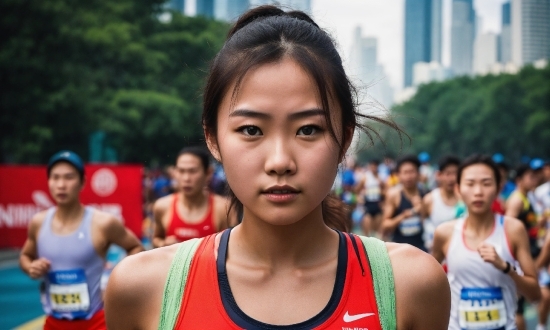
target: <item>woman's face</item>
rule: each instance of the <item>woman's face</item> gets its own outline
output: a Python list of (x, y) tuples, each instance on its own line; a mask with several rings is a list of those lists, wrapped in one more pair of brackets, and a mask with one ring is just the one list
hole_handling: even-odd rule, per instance
[[(328, 130), (316, 85), (310, 77), (297, 63), (290, 59), (284, 59), (277, 63), (266, 64), (248, 72), (245, 76), (233, 104), (231, 99), (234, 88), (230, 88), (223, 99), (218, 112), (217, 138), (207, 134), (209, 146), (214, 155), (222, 161), (230, 187), (244, 206), (246, 217), (255, 217), (274, 225), (286, 225), (294, 223), (311, 214), (320, 214), (320, 204), (329, 192), (334, 180), (339, 160), (339, 149)], [(335, 105), (331, 118), (336, 134), (341, 135), (340, 110)]]

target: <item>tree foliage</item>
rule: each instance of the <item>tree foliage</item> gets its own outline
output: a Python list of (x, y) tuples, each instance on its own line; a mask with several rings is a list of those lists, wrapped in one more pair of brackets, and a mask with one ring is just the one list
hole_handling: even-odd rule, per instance
[(83, 1), (65, 0), (31, 1), (5, 0), (0, 3), (0, 77), (2, 87), (0, 91), (0, 157), (3, 162), (30, 163), (43, 163), (55, 152), (63, 148), (71, 149), (88, 158), (88, 138), (92, 132), (103, 131), (107, 133), (109, 144), (118, 151), (119, 161), (171, 163), (175, 154), (186, 144), (199, 142), (203, 139), (200, 121), (201, 109), (201, 92), (208, 63), (221, 47), (228, 28), (227, 24), (200, 17), (186, 17), (172, 12), (172, 21), (163, 23), (158, 20), (164, 0), (97, 0)]
[[(491, 75), (474, 77), (462, 77), (442, 82), (422, 85), (412, 99), (392, 109), (392, 113), (397, 121), (413, 139), (409, 147), (406, 140), (402, 151), (415, 153), (426, 151), (437, 157), (447, 154), (453, 154), (464, 157), (475, 152), (491, 154), (502, 153), (510, 162), (518, 162), (522, 156), (550, 158), (550, 65), (543, 69), (537, 69), (531, 66), (524, 67), (518, 74)], [(383, 155), (385, 153), (394, 156), (400, 152), (393, 135), (385, 129), (382, 134), (390, 140), (389, 149), (378, 148), (366, 149), (362, 153), (363, 158)]]

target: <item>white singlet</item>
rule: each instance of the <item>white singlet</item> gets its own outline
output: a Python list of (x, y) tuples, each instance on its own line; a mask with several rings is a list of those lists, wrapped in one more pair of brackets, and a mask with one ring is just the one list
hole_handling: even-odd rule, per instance
[(431, 192), (432, 200), (432, 206), (431, 211), (430, 218), (433, 223), (434, 227), (436, 227), (442, 223), (449, 221), (454, 220), (456, 215), (456, 205), (452, 206), (448, 206), (448, 205), (444, 203), (442, 196), (441, 197), (442, 192), (440, 188), (436, 188)]
[(365, 200), (369, 202), (379, 202), (381, 199), (381, 184), (380, 179), (375, 176), (370, 170), (365, 172), (365, 181), (364, 190)]
[[(465, 219), (461, 218), (456, 222), (446, 257), (448, 268), (447, 276), (450, 284), (452, 299), (449, 330), (459, 330), (463, 329), (474, 330), (513, 330), (517, 329), (515, 322), (515, 314), (517, 306), (517, 297), (515, 285), (511, 277), (489, 263), (483, 261), (478, 252), (465, 246), (463, 234)], [(484, 241), (494, 246), (499, 256), (513, 266), (516, 262), (510, 250), (504, 229), (504, 217), (496, 214), (493, 233)]]

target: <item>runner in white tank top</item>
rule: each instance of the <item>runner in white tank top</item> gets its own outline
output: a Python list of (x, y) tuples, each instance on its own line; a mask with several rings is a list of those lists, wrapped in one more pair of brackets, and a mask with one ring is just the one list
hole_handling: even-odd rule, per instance
[[(467, 247), (463, 239), (463, 230), (465, 222), (465, 218), (455, 221), (454, 229), (447, 253), (448, 278), (451, 286), (452, 300), (451, 314), (449, 330), (472, 329), (516, 329), (514, 316), (517, 298), (516, 287), (512, 278), (481, 258), (478, 252)], [(504, 217), (495, 215), (495, 222), (493, 232), (484, 242), (494, 246), (496, 251), (500, 258), (511, 265), (516, 263), (509, 248), (504, 227)]]
[[(500, 178), (497, 167), (489, 156), (474, 155), (464, 161), (458, 171), (459, 192), (468, 210), (468, 217), (441, 224), (435, 232), (432, 254), (440, 262), (447, 261), (448, 277), (451, 288), (452, 303), (449, 330), (517, 330), (515, 319), (517, 293), (521, 294), (531, 301), (540, 300), (540, 295), (534, 263), (530, 253), (528, 237), (525, 228), (519, 220), (509, 217), (495, 216), (490, 208), (497, 197)], [(523, 275), (517, 274), (514, 265), (520, 266)]]

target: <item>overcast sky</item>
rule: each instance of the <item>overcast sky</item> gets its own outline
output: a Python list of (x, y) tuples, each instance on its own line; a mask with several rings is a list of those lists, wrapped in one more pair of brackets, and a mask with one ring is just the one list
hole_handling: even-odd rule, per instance
[[(312, 0), (312, 13), (318, 24), (329, 31), (339, 44), (339, 49), (344, 61), (348, 61), (353, 35), (353, 31), (356, 26), (361, 26), (364, 36), (378, 37), (378, 61), (384, 65), (389, 81), (394, 88), (401, 88), (403, 76), (403, 38), (404, 0)], [(474, 0), (477, 15), (482, 17), (483, 31), (500, 32), (501, 4), (507, 0)], [(449, 52), (450, 14), (451, 0), (444, 0), (444, 6), (444, 46), (443, 55), (445, 64), (449, 64), (450, 58)]]

